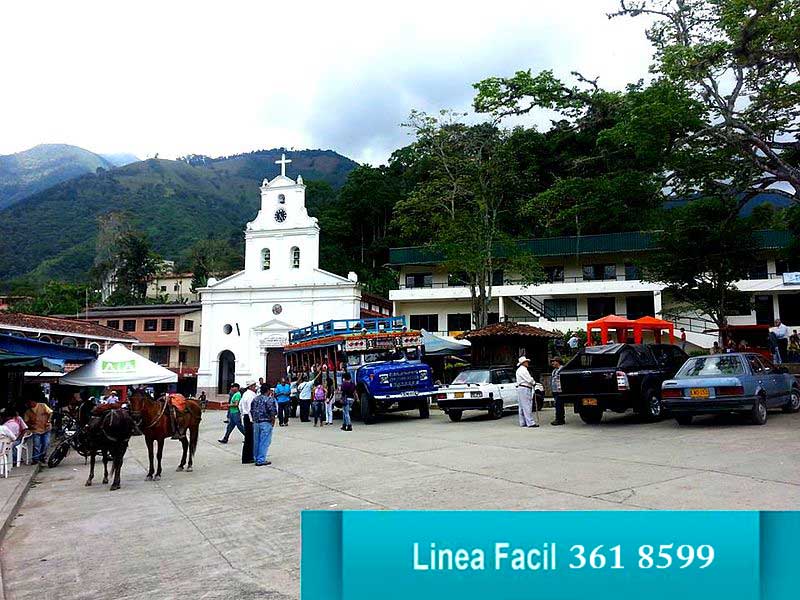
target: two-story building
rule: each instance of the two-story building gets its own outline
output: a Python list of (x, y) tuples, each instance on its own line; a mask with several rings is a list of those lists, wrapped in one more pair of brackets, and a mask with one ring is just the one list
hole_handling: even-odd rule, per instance
[(33, 339), (43, 342), (59, 344), (71, 348), (89, 349), (99, 354), (103, 352), (116, 343), (121, 343), (130, 348), (137, 342), (136, 336), (129, 332), (124, 332), (114, 328), (104, 327), (96, 321), (84, 319), (64, 318), (8, 312), (1, 312), (0, 317), (0, 333), (18, 337)]
[(133, 350), (148, 359), (172, 370), (179, 376), (178, 389), (184, 393), (194, 393), (196, 389), (197, 372), (200, 355), (200, 336), (202, 311), (200, 303), (186, 303), (92, 308), (78, 318), (96, 322), (105, 327), (135, 336), (138, 340), (133, 346)]
[(148, 283), (146, 295), (149, 298), (166, 300), (168, 302), (200, 302), (200, 292), (193, 291), (192, 286), (193, 272), (183, 273), (166, 272), (155, 275)]
[[(613, 313), (633, 319), (648, 315), (669, 318), (686, 329), (689, 342), (702, 347), (710, 347), (715, 337), (701, 333), (712, 327), (703, 315), (675, 314), (674, 304), (663, 284), (642, 281), (636, 265), (644, 254), (657, 251), (654, 235), (647, 232), (628, 232), (600, 235), (543, 238), (522, 242), (524, 248), (538, 258), (545, 274), (545, 281), (527, 286), (515, 274), (497, 270), (492, 277), (492, 300), (489, 323), (507, 319), (535, 324), (541, 328), (563, 331), (585, 330), (588, 322)], [(390, 249), (390, 265), (399, 270), (399, 288), (390, 292), (394, 315), (406, 317), (410, 327), (452, 335), (473, 328), (469, 288), (460, 274), (447, 272), (434, 252), (424, 246)], [(760, 249), (748, 278), (737, 283), (738, 289), (753, 293), (753, 309), (744, 315), (730, 315), (728, 320), (731, 325), (771, 324), (775, 318), (781, 318), (787, 325), (800, 328), (800, 285), (791, 284), (792, 278), (783, 276), (800, 268), (780, 259), (780, 254), (791, 242), (791, 233), (782, 231), (757, 231)]]

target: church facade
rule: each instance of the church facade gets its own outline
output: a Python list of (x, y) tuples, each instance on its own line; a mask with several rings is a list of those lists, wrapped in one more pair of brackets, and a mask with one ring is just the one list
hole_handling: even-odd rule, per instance
[(232, 381), (241, 383), (263, 377), (271, 384), (285, 372), (285, 362), (282, 351), (290, 330), (326, 320), (359, 318), (362, 296), (354, 273), (345, 278), (319, 268), (319, 226), (316, 218), (309, 216), (305, 204), (305, 188), (301, 175), (295, 181), (285, 175), (285, 166), (290, 160), (281, 159), (281, 174), (269, 181), (264, 180), (261, 187), (261, 207), (255, 219), (247, 224), (245, 234), (246, 245), (244, 270), (218, 281), (212, 278), (202, 290), (202, 325), (198, 392), (205, 391), (210, 400), (225, 393)]

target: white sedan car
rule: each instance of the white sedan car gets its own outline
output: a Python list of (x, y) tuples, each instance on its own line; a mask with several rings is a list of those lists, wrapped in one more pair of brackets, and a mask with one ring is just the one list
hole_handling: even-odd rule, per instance
[[(453, 421), (460, 421), (465, 410), (485, 410), (493, 418), (498, 419), (502, 417), (505, 410), (518, 408), (516, 376), (513, 367), (473, 367), (461, 371), (450, 385), (441, 386), (434, 397), (438, 405), (449, 417)], [(534, 391), (538, 409), (542, 408), (544, 397), (544, 388), (540, 383), (536, 383)]]

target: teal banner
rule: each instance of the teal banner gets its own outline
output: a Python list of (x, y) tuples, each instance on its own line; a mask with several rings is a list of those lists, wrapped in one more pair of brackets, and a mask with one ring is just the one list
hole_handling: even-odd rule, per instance
[(680, 512), (665, 511), (599, 512), (357, 511), (350, 512), (306, 511), (302, 516), (301, 600), (447, 599), (566, 600), (585, 598), (604, 600), (645, 597), (649, 600), (680, 600), (722, 598), (729, 600), (786, 600), (800, 597), (800, 576), (796, 557), (800, 555), (800, 512)]

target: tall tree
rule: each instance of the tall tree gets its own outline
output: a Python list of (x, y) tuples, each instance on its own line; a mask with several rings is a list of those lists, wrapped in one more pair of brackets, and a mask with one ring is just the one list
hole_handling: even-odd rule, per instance
[(112, 305), (141, 304), (146, 302), (146, 294), (149, 281), (156, 274), (160, 261), (159, 256), (154, 252), (148, 239), (144, 233), (137, 231), (127, 231), (118, 238), (112, 261), (112, 269), (114, 286), (114, 291), (105, 303)]
[(767, 188), (800, 201), (800, 28), (800, 0), (621, 0), (619, 11), (609, 16), (647, 17), (655, 20), (646, 33), (655, 50), (653, 72), (685, 90), (706, 109), (703, 127), (676, 141), (675, 150), (692, 159), (676, 166), (675, 188), (682, 193), (698, 189), (739, 198), (740, 205)]
[(505, 161), (509, 156), (501, 151), (509, 133), (490, 123), (467, 125), (460, 120), (463, 115), (443, 110), (438, 117), (414, 110), (406, 124), (416, 135), (415, 149), (426, 165), (426, 174), (410, 194), (395, 206), (395, 225), (407, 234), (425, 228), (431, 232), (430, 247), (443, 257), (444, 266), (452, 273), (461, 273), (469, 287), (472, 306), (472, 321), (477, 328), (486, 325), (492, 301), (493, 272), (513, 262), (514, 269), (523, 279), (532, 281), (541, 276), (541, 269), (533, 258), (517, 251), (517, 247), (502, 224), (509, 216), (508, 173)]
[(99, 293), (82, 284), (74, 284), (49, 281), (40, 290), (33, 292), (30, 298), (14, 304), (11, 309), (14, 312), (47, 316), (56, 314), (73, 315), (80, 313), (88, 306), (92, 306), (100, 300)]
[(192, 274), (191, 291), (195, 292), (207, 284), (209, 277), (224, 277), (242, 267), (242, 258), (227, 241), (215, 238), (210, 238), (196, 242), (189, 250), (184, 264)]
[(752, 224), (738, 216), (734, 199), (704, 198), (689, 202), (685, 207), (673, 209), (673, 218), (668, 228), (658, 234), (657, 239), (659, 251), (643, 262), (643, 280), (667, 284), (666, 290), (679, 303), (671, 308), (677, 314), (695, 313), (702, 318), (709, 317), (718, 328), (725, 326), (727, 314), (736, 314), (750, 304), (749, 294), (739, 291), (734, 285), (736, 281), (746, 278), (749, 270), (753, 265), (757, 249)]

